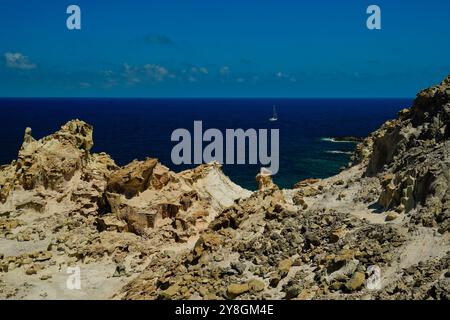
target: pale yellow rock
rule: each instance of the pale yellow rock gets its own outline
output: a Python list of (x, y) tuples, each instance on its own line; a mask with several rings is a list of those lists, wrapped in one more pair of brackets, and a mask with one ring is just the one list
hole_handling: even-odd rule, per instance
[(259, 292), (264, 290), (265, 286), (264, 282), (263, 282), (259, 280), (253, 279), (248, 282), (249, 290), (256, 292)]
[(349, 291), (354, 291), (359, 290), (364, 286), (365, 280), (365, 274), (362, 272), (355, 272), (350, 280), (347, 282), (346, 287)]
[(261, 169), (260, 173), (256, 176), (256, 180), (258, 184), (258, 189), (259, 191), (263, 191), (273, 189), (278, 189), (278, 188), (275, 184), (272, 179), (272, 174), (268, 169), (262, 168)]
[(245, 283), (241, 284), (232, 284), (227, 287), (227, 295), (232, 299), (240, 295), (249, 291), (250, 289), (249, 285), (248, 283)]

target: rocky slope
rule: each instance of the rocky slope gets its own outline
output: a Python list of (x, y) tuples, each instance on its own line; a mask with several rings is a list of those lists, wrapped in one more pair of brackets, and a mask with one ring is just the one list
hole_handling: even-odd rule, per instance
[[(81, 120), (70, 121), (55, 134), (36, 141), (28, 128), (16, 162), (0, 167), (0, 298), (210, 299), (449, 299), (450, 293), (450, 76), (439, 85), (420, 92), (411, 108), (400, 111), (397, 119), (389, 121), (358, 145), (350, 167), (334, 177), (301, 181), (289, 190), (280, 190), (264, 170), (257, 177), (259, 190), (252, 193), (232, 183), (220, 170), (220, 165), (213, 163), (175, 174), (154, 159), (135, 161), (120, 169), (107, 154), (91, 154), (92, 128)], [(80, 266), (82, 290), (70, 290), (66, 288), (67, 266)]]

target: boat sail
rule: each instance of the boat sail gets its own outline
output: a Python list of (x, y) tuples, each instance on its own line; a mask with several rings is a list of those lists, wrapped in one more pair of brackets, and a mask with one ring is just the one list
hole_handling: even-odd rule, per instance
[(272, 122), (279, 120), (278, 119), (278, 118), (276, 110), (276, 106), (274, 104), (273, 109), (273, 116), (268, 120)]

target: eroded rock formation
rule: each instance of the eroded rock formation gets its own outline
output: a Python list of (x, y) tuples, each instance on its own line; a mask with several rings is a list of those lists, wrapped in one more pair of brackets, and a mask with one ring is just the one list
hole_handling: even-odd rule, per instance
[[(394, 209), (399, 212), (407, 212), (415, 208), (419, 205), (425, 206), (438, 215), (448, 207), (448, 199), (450, 192), (450, 181), (448, 172), (450, 168), (450, 77), (447, 77), (441, 84), (419, 92), (411, 108), (400, 111), (397, 119), (387, 122), (358, 146), (355, 160), (368, 164), (365, 172), (367, 176), (379, 176), (382, 181), (382, 192), (378, 203), (386, 209)], [(438, 222), (434, 220), (425, 222), (433, 224)], [(425, 220), (434, 219), (427, 216)]]
[[(142, 269), (151, 254), (174, 247), (180, 250), (196, 241), (199, 234), (217, 214), (240, 198), (248, 197), (251, 193), (232, 183), (222, 172), (218, 163), (212, 163), (179, 173), (174, 173), (154, 159), (136, 160), (120, 169), (106, 153), (96, 154), (89, 152), (93, 145), (93, 132), (91, 126), (82, 121), (76, 120), (67, 123), (56, 133), (38, 140), (34, 139), (30, 128), (26, 129), (23, 144), (20, 149), (17, 160), (0, 168), (0, 254), (0, 265), (6, 277), (17, 277), (18, 282), (23, 275), (41, 275), (45, 273), (57, 273), (64, 266), (94, 262), (100, 265), (100, 269), (114, 266), (122, 270), (126, 264), (128, 272), (119, 272), (113, 274), (129, 275)], [(20, 295), (20, 286), (16, 284), (0, 291), (6, 297)], [(49, 259), (34, 258), (36, 247)], [(103, 271), (104, 278), (109, 275)]]
[[(258, 191), (250, 192), (232, 183), (222, 172), (218, 163), (205, 164), (176, 174), (155, 159), (136, 160), (123, 167), (118, 167), (107, 154), (90, 153), (93, 143), (92, 126), (78, 120), (70, 121), (54, 134), (37, 141), (28, 127), (16, 161), (0, 167), (0, 298), (38, 298), (214, 299), (450, 299), (449, 253), (450, 249), (450, 77), (439, 85), (420, 92), (411, 108), (400, 111), (397, 119), (389, 121), (357, 145), (352, 166), (329, 179), (309, 179), (297, 183), (292, 190), (280, 190), (273, 182), (270, 174), (263, 171), (257, 176)], [(67, 278), (67, 267), (79, 267), (84, 279), (82, 291), (61, 289)]]

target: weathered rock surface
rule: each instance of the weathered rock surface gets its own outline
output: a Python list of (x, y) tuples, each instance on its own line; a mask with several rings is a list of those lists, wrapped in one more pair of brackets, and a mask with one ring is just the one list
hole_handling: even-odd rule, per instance
[(26, 129), (23, 145), (15, 162), (0, 167), (0, 298), (84, 298), (72, 290), (62, 291), (58, 283), (66, 283), (66, 267), (79, 267), (83, 274), (85, 298), (146, 299), (448, 299), (450, 294), (450, 76), (439, 85), (420, 92), (411, 108), (400, 111), (397, 119), (389, 121), (357, 145), (352, 166), (329, 179), (310, 179), (299, 182), (290, 190), (281, 190), (273, 183), (270, 173), (262, 172), (257, 176), (258, 190), (252, 193), (232, 183), (222, 172), (218, 163), (212, 163), (175, 174), (155, 159), (136, 160), (120, 169), (107, 154), (92, 154), (92, 127), (79, 120), (69, 122), (53, 135), (36, 141), (30, 129)]
[(416, 208), (418, 212), (414, 214), (413, 219), (425, 225), (441, 225), (447, 229), (446, 216), (449, 207), (450, 187), (450, 98), (449, 94), (450, 82), (449, 76), (441, 84), (419, 92), (411, 108), (400, 111), (397, 119), (387, 122), (358, 146), (355, 160), (367, 164), (365, 175), (370, 176), (377, 176), (381, 179), (382, 191), (379, 198), (379, 203), (383, 208), (395, 210), (399, 213), (408, 212)]
[[(110, 292), (92, 289), (93, 298), (108, 298), (145, 267), (151, 255), (159, 251), (170, 250), (179, 251), (195, 242), (200, 233), (217, 214), (234, 203), (235, 199), (248, 197), (251, 193), (232, 183), (222, 172), (219, 164), (213, 163), (179, 173), (172, 172), (154, 159), (136, 160), (120, 169), (108, 155), (90, 153), (93, 143), (93, 132), (91, 126), (82, 121), (75, 120), (67, 123), (57, 132), (40, 140), (33, 139), (30, 127), (26, 129), (23, 145), (20, 149), (17, 160), (0, 168), (0, 269), (5, 275), (0, 274), (0, 279), (5, 278), (6, 288), (0, 288), (0, 297), (34, 297), (36, 293), (30, 287), (21, 285), (24, 274), (35, 277), (47, 291), (44, 298), (55, 298), (60, 295), (75, 298), (70, 290), (57, 294), (49, 284), (42, 285), (41, 281), (50, 279), (48, 271), (55, 273), (55, 278), (67, 277), (65, 268), (75, 266), (101, 274), (98, 278), (92, 278), (92, 288), (97, 288), (95, 281), (102, 279), (113, 286)], [(37, 257), (31, 256), (36, 249), (45, 250)]]
[(264, 168), (262, 168), (260, 172), (256, 177), (256, 179), (258, 186), (258, 190), (263, 191), (265, 190), (276, 189), (278, 188), (274, 183), (272, 179), (272, 173), (268, 170)]
[[(185, 299), (197, 296), (197, 292), (206, 291), (216, 297), (226, 299), (270, 298), (277, 299), (349, 299), (446, 298), (450, 289), (447, 281), (439, 280), (448, 268), (446, 263), (441, 263), (450, 247), (450, 241), (445, 221), (448, 195), (449, 157), (447, 127), (449, 120), (446, 114), (450, 101), (446, 93), (450, 85), (448, 80), (427, 94), (420, 93), (413, 107), (400, 113), (399, 119), (387, 122), (382, 128), (360, 143), (355, 154), (355, 165), (337, 176), (322, 180), (310, 179), (297, 183), (294, 190), (280, 190), (274, 187), (269, 175), (259, 174), (257, 178), (259, 189), (251, 197), (239, 201), (216, 217), (203, 235), (214, 235), (214, 245), (195, 246), (192, 251), (165, 261), (166, 270), (160, 271), (150, 266), (135, 280), (124, 287), (120, 296), (128, 299), (145, 298), (154, 299), (160, 296), (165, 286), (176, 284), (179, 289), (170, 299)], [(439, 263), (429, 276), (414, 270), (425, 263)], [(250, 291), (248, 283), (254, 279), (265, 283), (262, 292)], [(401, 277), (404, 267), (412, 270), (411, 286), (405, 285)], [(437, 220), (425, 222), (423, 218), (431, 216)], [(441, 124), (430, 127), (429, 122)], [(228, 258), (216, 260), (216, 256)]]

